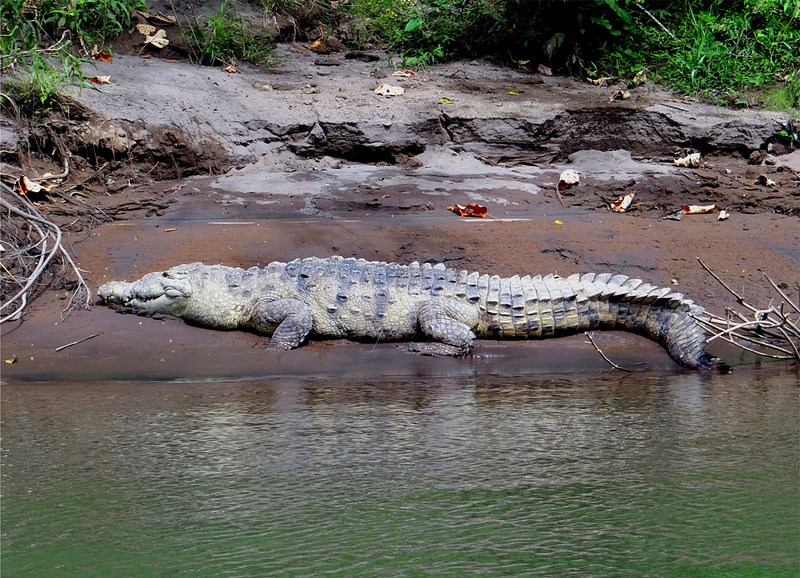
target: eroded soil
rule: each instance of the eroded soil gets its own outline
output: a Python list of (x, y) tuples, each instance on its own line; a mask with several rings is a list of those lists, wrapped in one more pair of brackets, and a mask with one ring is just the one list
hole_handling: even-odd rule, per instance
[[(183, 262), (201, 261), (245, 267), (306, 256), (342, 255), (394, 261), (443, 261), (449, 266), (500, 274), (599, 271), (614, 271), (674, 287), (717, 313), (732, 299), (704, 273), (695, 258), (702, 258), (752, 301), (765, 305), (773, 295), (762, 275), (769, 274), (792, 296), (800, 292), (800, 152), (786, 147), (774, 136), (788, 116), (764, 111), (722, 109), (684, 99), (646, 85), (632, 90), (629, 101), (608, 101), (613, 89), (514, 71), (483, 62), (458, 62), (425, 70), (408, 79), (394, 77), (382, 53), (373, 62), (338, 53), (320, 56), (299, 45), (282, 46), (283, 64), (270, 70), (241, 67), (237, 74), (118, 51), (112, 63), (98, 63), (96, 73), (110, 76), (113, 84), (79, 95), (88, 110), (68, 124), (55, 123), (34, 133), (41, 142), (64, 140), (70, 150), (70, 177), (50, 194), (36, 199), (44, 213), (66, 229), (69, 244), (93, 289), (109, 279), (130, 279)], [(46, 292), (27, 308), (23, 320), (2, 325), (3, 358), (19, 360), (3, 366), (3, 379), (168, 379), (313, 373), (431, 375), (479, 372), (521, 373), (599, 370), (606, 366), (583, 336), (538, 343), (482, 343), (471, 361), (419, 358), (392, 344), (313, 343), (300, 351), (278, 354), (264, 350), (265, 338), (246, 333), (199, 330), (176, 320), (119, 315), (101, 305), (60, 319), (68, 295), (63, 290)], [(60, 171), (60, 160), (4, 133), (3, 179)], [(635, 336), (612, 333), (601, 338), (603, 349), (624, 362), (670, 371), (678, 368), (657, 346)], [(717, 213), (666, 220), (662, 217), (688, 204), (714, 204), (731, 212), (730, 220), (717, 221)], [(570, 167), (581, 172), (581, 184), (563, 192), (565, 209), (553, 193), (560, 173)], [(447, 206), (473, 202), (489, 207), (487, 219), (457, 217)], [(635, 190), (636, 197), (628, 213), (609, 211), (609, 201)], [(703, 154), (701, 167), (675, 167), (673, 160), (693, 150)], [(402, 97), (378, 97), (372, 90), (385, 81), (405, 88)], [(98, 332), (99, 336), (56, 353), (55, 348)]]

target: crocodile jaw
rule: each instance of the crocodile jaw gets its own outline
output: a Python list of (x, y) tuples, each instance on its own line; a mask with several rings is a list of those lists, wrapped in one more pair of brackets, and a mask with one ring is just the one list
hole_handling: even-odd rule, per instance
[(131, 283), (115, 281), (102, 285), (98, 291), (99, 298), (106, 304), (127, 310), (151, 313), (159, 313), (175, 315), (180, 315), (185, 311), (192, 294), (191, 284), (186, 279), (175, 279), (167, 273), (152, 273), (135, 282)]

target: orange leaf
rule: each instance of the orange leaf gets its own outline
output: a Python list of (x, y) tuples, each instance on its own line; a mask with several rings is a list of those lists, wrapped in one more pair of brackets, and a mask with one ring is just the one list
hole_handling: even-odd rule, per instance
[(485, 218), (488, 211), (487, 207), (476, 204), (468, 204), (465, 206), (458, 204), (447, 208), (463, 217), (470, 217)]
[(685, 205), (681, 207), (682, 214), (686, 215), (699, 214), (711, 213), (717, 211), (717, 204), (711, 205)]
[(108, 52), (102, 52), (98, 54), (98, 58), (103, 62), (108, 62), (112, 61), (112, 54)]
[(636, 192), (632, 192), (628, 194), (621, 196), (616, 200), (611, 203), (611, 209), (615, 212), (625, 212), (632, 202)]

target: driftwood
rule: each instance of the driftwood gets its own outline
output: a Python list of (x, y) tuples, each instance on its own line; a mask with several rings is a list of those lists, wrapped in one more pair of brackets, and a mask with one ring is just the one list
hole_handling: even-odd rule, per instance
[[(38, 209), (23, 196), (18, 194), (4, 183), (0, 182), (0, 209), (2, 213), (2, 242), (0, 271), (2, 302), (0, 306), (0, 324), (20, 318), (25, 308), (37, 290), (47, 284), (42, 278), (45, 273), (51, 273), (51, 280), (64, 285), (69, 284), (74, 285), (72, 296), (63, 313), (67, 314), (76, 307), (89, 308), (92, 301), (91, 293), (76, 264), (62, 243), (62, 231), (57, 225), (46, 219)], [(75, 280), (68, 281), (70, 270)]]
[(795, 303), (778, 284), (765, 274), (765, 279), (776, 293), (781, 302), (777, 306), (771, 302), (765, 307), (757, 307), (747, 302), (742, 294), (735, 291), (698, 257), (699, 264), (733, 296), (741, 311), (729, 306), (724, 307), (725, 317), (715, 315), (706, 311), (694, 318), (711, 334), (707, 341), (724, 340), (739, 348), (766, 358), (800, 361), (800, 303)]

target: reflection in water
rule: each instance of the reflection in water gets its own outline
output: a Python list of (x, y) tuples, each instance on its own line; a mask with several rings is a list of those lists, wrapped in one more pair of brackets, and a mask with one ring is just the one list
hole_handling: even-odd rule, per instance
[(800, 516), (798, 374), (774, 370), (721, 376), (700, 374), (581, 377), (566, 380), (491, 376), (355, 383), (322, 378), (265, 382), (17, 385), (3, 388), (3, 575), (26, 576), (320, 575), (405, 576), (425, 572), (456, 576), (500, 573), (551, 576), (797, 575)]

